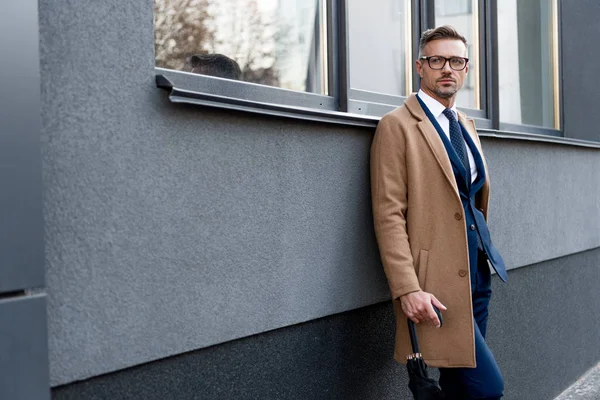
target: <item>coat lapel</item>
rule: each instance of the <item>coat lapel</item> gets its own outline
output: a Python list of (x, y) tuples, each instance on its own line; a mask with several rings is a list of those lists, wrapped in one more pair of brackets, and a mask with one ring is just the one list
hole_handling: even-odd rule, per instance
[(460, 201), (460, 196), (451, 163), (444, 145), (435, 128), (426, 115), (414, 93), (405, 102), (405, 106), (413, 116), (418, 120), (417, 127), (425, 139), (430, 149), (433, 153), (448, 182), (452, 187), (458, 200)]
[[(476, 189), (475, 192), (479, 190), (483, 186), (486, 199), (482, 199), (487, 209), (487, 198), (489, 194), (489, 181), (487, 178), (487, 172), (488, 168), (483, 153), (480, 141), (476, 131), (475, 125), (473, 119), (468, 119), (464, 113), (458, 111), (458, 117), (459, 121), (463, 126), (467, 132), (471, 141), (477, 149), (478, 155), (473, 154), (476, 163), (480, 160), (482, 165), (483, 171), (478, 166), (478, 177), (476, 182), (474, 182), (473, 189)], [(484, 179), (483, 185), (479, 184), (481, 179)]]

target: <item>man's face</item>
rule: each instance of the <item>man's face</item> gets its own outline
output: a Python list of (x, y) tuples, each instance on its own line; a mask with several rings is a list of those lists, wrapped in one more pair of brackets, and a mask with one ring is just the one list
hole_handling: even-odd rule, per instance
[[(455, 95), (462, 86), (469, 68), (468, 64), (462, 71), (456, 71), (451, 69), (449, 60), (441, 70), (435, 70), (430, 67), (427, 60), (417, 60), (416, 64), (417, 70), (421, 78), (421, 87), (425, 92), (439, 101), (443, 104), (449, 102), (452, 106)], [(442, 56), (447, 58), (454, 57), (466, 57), (466, 45), (460, 40), (446, 39), (432, 41), (428, 43), (423, 50), (422, 56)]]

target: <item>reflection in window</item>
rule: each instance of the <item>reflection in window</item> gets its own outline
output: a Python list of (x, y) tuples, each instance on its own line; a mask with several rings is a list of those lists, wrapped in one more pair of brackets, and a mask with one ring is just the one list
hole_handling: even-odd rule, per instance
[(435, 2), (435, 26), (450, 25), (456, 28), (467, 40), (468, 45), (467, 56), (469, 59), (469, 70), (462, 89), (458, 93), (456, 99), (457, 106), (475, 109), (480, 109), (479, 76), (479, 70), (480, 66), (478, 49), (479, 43), (477, 0), (444, 0)]
[(350, 63), (349, 71), (351, 88), (361, 90), (401, 96), (407, 96), (411, 89), (411, 48), (410, 31), (411, 27), (410, 0), (379, 0), (375, 1), (353, 0), (348, 0), (349, 57)]
[(279, 87), (287, 89), (327, 94), (324, 0), (154, 0), (156, 67), (171, 69)]
[(558, 115), (556, 111), (558, 104), (556, 89), (557, 82), (555, 78), (557, 71), (556, 52), (554, 36), (556, 32), (556, 4), (554, 0), (528, 1), (505, 0), (498, 2), (499, 62), (500, 120), (507, 123), (534, 125), (558, 129)]

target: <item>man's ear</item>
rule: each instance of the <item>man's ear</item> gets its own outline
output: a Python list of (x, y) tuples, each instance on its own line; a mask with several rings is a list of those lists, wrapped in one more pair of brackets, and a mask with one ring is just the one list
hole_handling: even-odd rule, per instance
[(420, 77), (422, 78), (422, 64), (420, 60), (416, 60), (415, 62), (416, 66), (416, 70)]

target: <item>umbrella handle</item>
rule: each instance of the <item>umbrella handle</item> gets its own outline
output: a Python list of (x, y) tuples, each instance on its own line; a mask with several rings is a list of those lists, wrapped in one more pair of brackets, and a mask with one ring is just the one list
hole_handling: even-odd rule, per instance
[[(412, 320), (408, 319), (407, 318), (408, 323), (408, 327), (410, 336), (411, 344), (413, 353), (415, 354), (420, 353), (416, 331), (415, 324)], [(443, 322), (441, 312), (435, 305), (431, 305), (436, 313), (438, 318), (440, 322), (440, 328), (443, 324)]]

